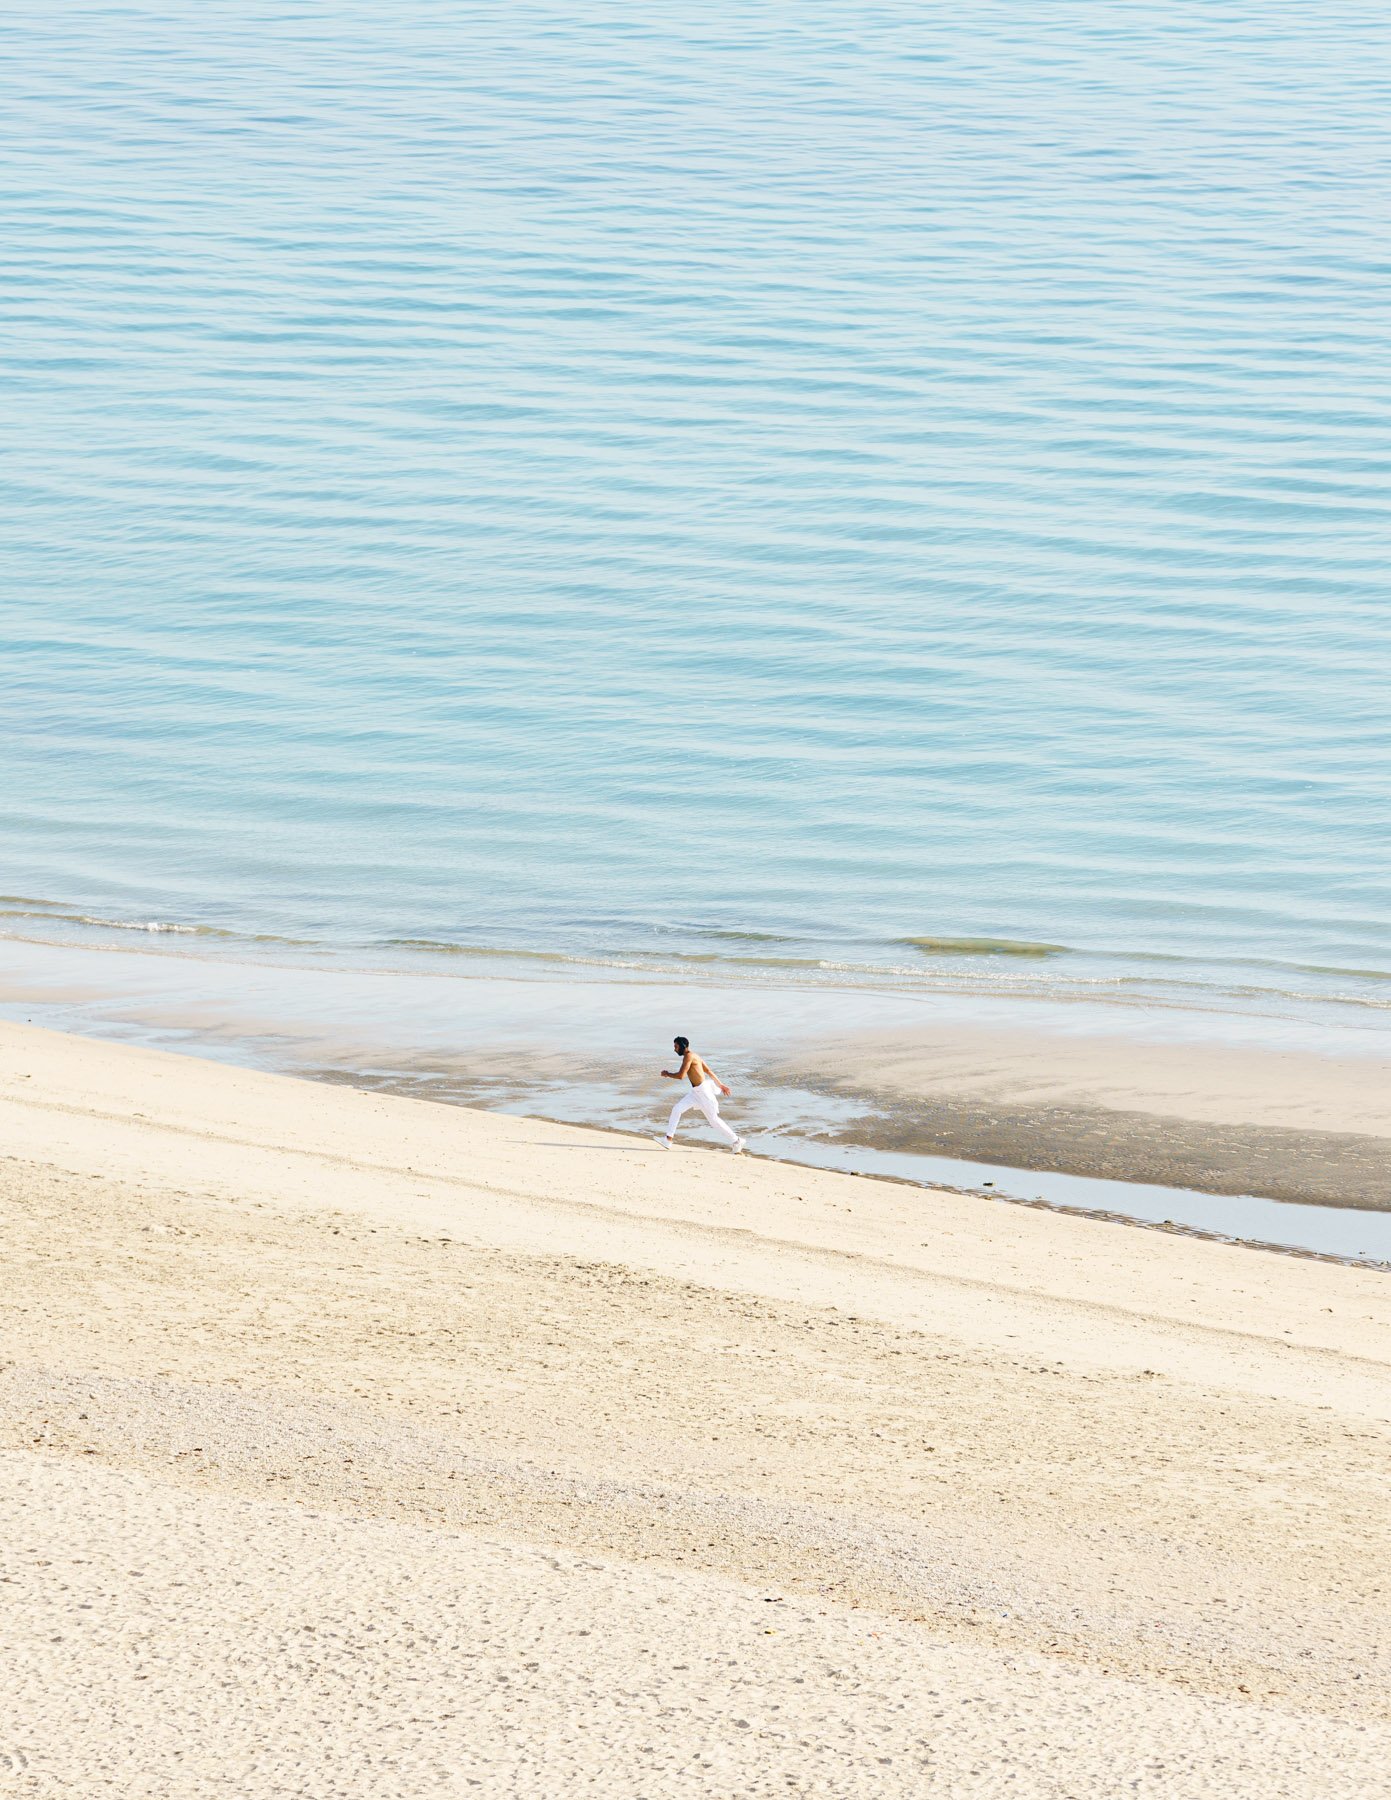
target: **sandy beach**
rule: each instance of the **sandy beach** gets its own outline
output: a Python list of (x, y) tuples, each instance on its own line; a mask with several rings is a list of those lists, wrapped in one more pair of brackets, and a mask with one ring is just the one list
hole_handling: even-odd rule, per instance
[(0, 1363), (2, 1795), (190, 1796), (706, 1795), (1367, 1796), (1390, 1783), (1391, 1289), (1384, 1274), (705, 1150), (445, 1106), (7, 1025), (0, 1029), (0, 1193), (8, 1258)]

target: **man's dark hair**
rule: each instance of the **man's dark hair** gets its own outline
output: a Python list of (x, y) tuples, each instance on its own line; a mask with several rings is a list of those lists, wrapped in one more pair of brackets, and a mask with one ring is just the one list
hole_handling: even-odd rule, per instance
[(674, 1040), (674, 1045), (677, 1052), (684, 1056), (689, 1050), (689, 1039), (682, 1036), (677, 1036)]

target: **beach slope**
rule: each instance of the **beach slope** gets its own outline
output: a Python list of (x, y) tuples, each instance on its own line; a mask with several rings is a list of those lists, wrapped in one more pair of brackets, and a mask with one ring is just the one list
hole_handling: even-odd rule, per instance
[(0, 1030), (0, 1201), (8, 1276), (0, 1320), (0, 1499), (5, 1583), (0, 1794), (238, 1795), (692, 1794), (1367, 1795), (1391, 1782), (1387, 1484), (1391, 1469), (1391, 1288), (1383, 1274), (692, 1148), (365, 1093), (8, 1025)]

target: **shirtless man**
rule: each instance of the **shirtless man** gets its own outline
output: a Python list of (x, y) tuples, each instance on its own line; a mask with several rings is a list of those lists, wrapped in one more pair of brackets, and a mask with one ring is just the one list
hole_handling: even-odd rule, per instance
[(682, 1061), (677, 1071), (661, 1070), (663, 1078), (677, 1080), (689, 1079), (690, 1088), (673, 1106), (663, 1144), (668, 1151), (673, 1147), (675, 1130), (680, 1119), (690, 1107), (695, 1106), (702, 1112), (713, 1130), (726, 1142), (734, 1153), (743, 1153), (744, 1143), (720, 1117), (717, 1090), (727, 1096), (731, 1091), (700, 1056), (692, 1052), (687, 1037), (674, 1038), (674, 1050)]

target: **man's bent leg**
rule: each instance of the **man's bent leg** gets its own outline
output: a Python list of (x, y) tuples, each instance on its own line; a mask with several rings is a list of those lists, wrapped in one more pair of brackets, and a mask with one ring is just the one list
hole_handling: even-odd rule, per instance
[(726, 1143), (732, 1146), (739, 1141), (737, 1135), (720, 1116), (717, 1095), (702, 1084), (701, 1088), (694, 1091), (693, 1097), (712, 1128)]

